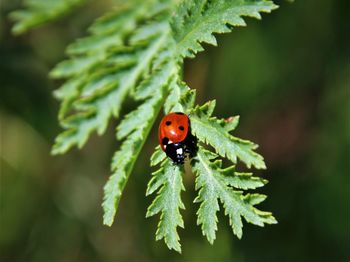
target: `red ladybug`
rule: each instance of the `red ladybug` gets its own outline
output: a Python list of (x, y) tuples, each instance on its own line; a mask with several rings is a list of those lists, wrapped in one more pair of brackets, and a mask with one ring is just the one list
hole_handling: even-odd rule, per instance
[(165, 115), (160, 123), (158, 135), (159, 143), (162, 149), (166, 154), (174, 163), (179, 164), (183, 164), (185, 159), (188, 154), (191, 157), (193, 157), (197, 150), (196, 139), (191, 133), (190, 126), (190, 121), (187, 115), (181, 112), (175, 112)]

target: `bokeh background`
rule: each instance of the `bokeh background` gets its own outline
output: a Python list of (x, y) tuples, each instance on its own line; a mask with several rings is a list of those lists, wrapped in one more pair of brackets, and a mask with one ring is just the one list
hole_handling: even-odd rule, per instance
[(248, 27), (235, 29), (233, 33), (218, 37), (219, 47), (206, 46), (206, 51), (185, 64), (185, 78), (190, 86), (197, 89), (199, 102), (217, 98), (217, 115), (223, 117), (238, 113), (242, 118), (235, 135), (257, 142), (260, 146), (259, 151), (266, 159), (268, 170), (257, 173), (271, 182), (259, 191), (270, 196), (260, 208), (273, 211), (280, 224), (261, 228), (245, 224), (243, 237), (240, 241), (234, 236), (222, 211), (219, 215), (219, 229), (216, 241), (212, 247), (202, 236), (195, 217), (197, 205), (191, 203), (195, 196), (193, 174), (186, 174), (184, 179), (187, 190), (182, 196), (187, 210), (182, 212), (185, 222), (185, 230), (180, 229), (183, 255), (167, 250), (163, 242), (154, 240), (157, 218), (145, 219), (145, 212), (152, 199), (145, 197), (146, 185), (151, 173), (148, 160), (156, 142), (156, 130), (153, 131), (136, 165), (121, 201), (115, 224), (110, 228), (103, 226), (101, 203), (103, 186), (109, 174), (109, 161), (117, 145), (113, 137), (114, 122), (103, 137), (94, 136), (82, 150), (73, 150), (64, 156), (52, 157), (49, 152), (55, 136), (60, 130), (57, 123), (58, 104), (51, 93), (60, 84), (48, 79), (47, 74), (54, 65), (63, 59), (65, 46), (76, 38), (82, 36), (90, 22), (109, 8), (110, 1), (94, 1), (58, 22), (39, 28), (19, 37), (10, 35), (11, 22), (6, 18), (9, 12), (19, 7), (20, 0), (1, 0), (0, 49), (0, 119), (1, 123), (0, 238), (0, 261), (219, 261), (350, 261), (350, 31), (349, 0), (320, 0), (298, 1), (292, 4), (285, 1), (277, 1), (281, 8), (269, 15), (264, 15), (262, 21), (248, 19)]

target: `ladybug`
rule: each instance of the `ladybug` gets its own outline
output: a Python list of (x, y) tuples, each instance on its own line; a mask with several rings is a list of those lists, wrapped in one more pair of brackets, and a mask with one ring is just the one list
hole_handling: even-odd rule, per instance
[(171, 160), (176, 164), (183, 164), (187, 154), (190, 158), (194, 156), (197, 150), (197, 139), (191, 133), (190, 122), (189, 117), (185, 114), (181, 112), (174, 112), (168, 114), (164, 116), (160, 123), (158, 135), (159, 143), (162, 149)]

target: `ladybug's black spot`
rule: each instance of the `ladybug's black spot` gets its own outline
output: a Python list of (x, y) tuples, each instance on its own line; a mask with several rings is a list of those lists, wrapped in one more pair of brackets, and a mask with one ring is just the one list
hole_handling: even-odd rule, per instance
[(171, 121), (166, 121), (166, 123), (165, 123), (167, 126), (171, 125)]
[(184, 131), (184, 127), (182, 126), (177, 127), (180, 129), (178, 130)]
[(165, 136), (162, 140), (162, 144), (165, 145), (167, 145), (169, 141), (170, 140), (166, 137)]
[(176, 112), (177, 115), (184, 115), (184, 113), (180, 112)]

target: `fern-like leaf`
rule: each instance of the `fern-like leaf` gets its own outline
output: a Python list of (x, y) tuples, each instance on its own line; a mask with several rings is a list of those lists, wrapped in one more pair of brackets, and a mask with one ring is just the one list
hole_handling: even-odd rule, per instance
[(87, 2), (87, 0), (24, 0), (24, 9), (15, 11), (10, 14), (10, 17), (16, 22), (11, 31), (15, 34), (20, 34), (45, 23), (53, 21), (61, 17)]
[(160, 169), (153, 173), (153, 176), (148, 185), (147, 196), (158, 190), (158, 194), (157, 196), (149, 207), (146, 216), (149, 217), (161, 213), (157, 231), (156, 234), (156, 240), (164, 239), (169, 249), (173, 249), (181, 253), (181, 246), (179, 242), (179, 236), (177, 232), (177, 227), (184, 227), (184, 225), (180, 210), (185, 208), (181, 200), (181, 192), (184, 188), (182, 181), (183, 167), (173, 165), (168, 158), (162, 165)]
[[(61, 124), (66, 130), (57, 137), (53, 150), (54, 154), (64, 153), (73, 146), (83, 147), (92, 132), (96, 130), (98, 134), (103, 134), (111, 117), (118, 117), (122, 104), (126, 97), (136, 89), (140, 79), (146, 77), (155, 59), (164, 47), (164, 43), (168, 41), (167, 34), (169, 27), (163, 23), (156, 23), (158, 31), (152, 30), (152, 34), (145, 34), (153, 25), (148, 24), (134, 32), (137, 21), (134, 13), (130, 12), (131, 18), (135, 19), (134, 26), (121, 29), (119, 25), (121, 19), (125, 19), (124, 15), (118, 16), (119, 10), (99, 20), (92, 27), (92, 32), (98, 29), (99, 34), (91, 36), (79, 41), (68, 49), (71, 53), (84, 52), (85, 56), (81, 54), (61, 63), (51, 71), (51, 76), (59, 78), (70, 77), (67, 83), (56, 93), (58, 97), (63, 99), (60, 112)], [(103, 39), (105, 35), (99, 32), (105, 32), (116, 35), (123, 39), (132, 32), (131, 46), (122, 45), (118, 42), (108, 41), (95, 51), (83, 47), (83, 43), (90, 43), (90, 39), (96, 42), (96, 37)], [(148, 15), (142, 6), (141, 9), (144, 15)], [(115, 28), (111, 29), (111, 23), (117, 24)], [(73, 110), (73, 115), (66, 115)]]
[(250, 0), (239, 0), (235, 1), (227, 0), (196, 0), (194, 1), (184, 1), (172, 23), (172, 27), (174, 32), (174, 36), (177, 43), (176, 55), (183, 57), (194, 57), (196, 53), (203, 50), (201, 43), (206, 43), (214, 45), (218, 45), (213, 33), (226, 33), (231, 31), (230, 26), (245, 26), (246, 24), (242, 17), (243, 16), (259, 19), (261, 18), (260, 12), (268, 13), (277, 8), (277, 7), (272, 1)]
[(191, 124), (193, 132), (201, 142), (210, 144), (222, 157), (226, 157), (236, 164), (238, 158), (246, 164), (249, 169), (252, 166), (259, 169), (265, 169), (266, 167), (262, 156), (253, 151), (257, 148), (257, 145), (249, 141), (240, 139), (229, 134), (229, 132), (236, 124), (232, 127), (232, 123), (221, 120), (211, 116), (215, 106), (215, 101), (211, 101), (201, 107), (197, 106), (191, 113)]
[(114, 217), (116, 213), (119, 201), (134, 164), (142, 148), (144, 141), (143, 137), (147, 136), (153, 124), (154, 119), (151, 116), (160, 110), (162, 100), (163, 96), (160, 94), (151, 98), (144, 103), (138, 108), (127, 116), (122, 124), (133, 119), (139, 119), (140, 116), (144, 116), (144, 113), (149, 116), (143, 119), (143, 123), (136, 128), (138, 129), (133, 129), (127, 139), (122, 144), (119, 150), (114, 154), (112, 162), (112, 173), (104, 188), (104, 200), (102, 205), (104, 210), (104, 215), (103, 220), (105, 225), (111, 226), (114, 220)]
[(160, 146), (158, 145), (155, 149), (155, 150), (151, 157), (150, 161), (151, 166), (155, 166), (161, 163), (166, 157), (166, 156), (165, 152), (161, 150)]
[[(113, 223), (120, 199), (129, 177), (149, 133), (163, 106), (165, 112), (180, 111), (190, 115), (191, 130), (198, 139), (199, 150), (191, 162), (192, 169), (196, 174), (196, 188), (199, 192), (195, 201), (201, 203), (198, 212), (198, 223), (210, 243), (215, 240), (217, 228), (217, 213), (221, 202), (229, 219), (234, 233), (240, 238), (242, 234), (242, 216), (248, 222), (261, 226), (276, 223), (271, 213), (258, 210), (255, 206), (264, 200), (266, 196), (259, 194), (244, 194), (241, 190), (252, 190), (264, 185), (266, 181), (257, 177), (253, 177), (251, 173), (237, 173), (234, 166), (223, 168), (219, 158), (226, 158), (234, 164), (240, 159), (248, 168), (254, 167), (260, 169), (266, 168), (263, 157), (255, 152), (257, 145), (249, 141), (235, 137), (230, 133), (238, 126), (239, 116), (221, 119), (212, 116), (215, 106), (215, 101), (211, 101), (201, 106), (195, 106), (195, 91), (190, 89), (182, 80), (182, 68), (185, 57), (194, 57), (196, 53), (203, 50), (202, 43), (217, 45), (214, 34), (230, 32), (233, 26), (245, 26), (244, 16), (260, 19), (261, 12), (269, 12), (277, 7), (272, 1), (262, 0), (153, 0), (145, 1), (131, 0), (124, 2), (107, 14), (93, 23), (89, 30), (89, 35), (76, 41), (67, 48), (68, 59), (57, 65), (50, 73), (51, 77), (67, 81), (54, 94), (60, 100), (59, 121), (64, 130), (56, 139), (52, 154), (62, 154), (75, 146), (82, 147), (94, 131), (100, 135), (104, 133), (111, 118), (117, 119), (125, 99), (129, 97), (140, 105), (125, 116), (116, 129), (116, 139), (121, 140), (121, 148), (114, 154), (111, 167), (112, 173), (104, 188), (104, 199), (102, 204), (104, 211), (104, 223), (109, 226)], [(161, 165), (148, 184), (147, 196), (157, 191), (157, 196), (148, 209), (147, 217), (160, 213), (160, 219), (156, 236), (156, 240), (163, 239), (169, 248), (181, 252), (181, 247), (177, 228), (184, 226), (180, 211), (184, 206), (179, 195), (184, 188), (182, 182), (183, 167), (174, 166), (158, 145), (151, 159), (151, 166)], [(25, 0), (26, 9), (13, 12), (12, 16), (16, 23), (13, 29), (13, 33), (21, 33), (40, 24), (57, 19), (85, 2), (87, 0)], [(211, 145), (213, 152), (204, 149), (203, 144)]]
[(120, 140), (126, 138), (121, 147), (115, 154), (112, 161), (112, 174), (105, 186), (104, 201), (102, 205), (104, 210), (104, 224), (108, 225), (112, 225), (119, 201), (134, 164), (143, 146), (145, 140), (155, 121), (154, 115), (158, 114), (161, 108), (169, 84), (174, 81), (174, 75), (176, 75), (176, 67), (168, 64), (161, 64), (160, 69), (142, 84), (135, 94), (135, 97), (143, 102), (139, 107), (127, 115), (119, 125), (117, 129), (117, 138)]
[(241, 217), (245, 218), (247, 222), (260, 226), (267, 224), (273, 224), (277, 222), (270, 212), (264, 212), (255, 208), (254, 205), (260, 202), (265, 196), (256, 194), (252, 195), (245, 195), (240, 191), (234, 190), (234, 188), (242, 189), (247, 188), (254, 189), (265, 184), (264, 180), (244, 174), (235, 173), (233, 166), (222, 170), (221, 161), (212, 159), (217, 156), (201, 147), (196, 158), (192, 159), (193, 169), (197, 175), (196, 184), (196, 188), (200, 193), (194, 202), (202, 202), (197, 213), (198, 217), (197, 223), (202, 225), (202, 231), (210, 243), (214, 241), (217, 228), (217, 218), (216, 214), (219, 209), (219, 200), (223, 205), (225, 210), (225, 214), (229, 216), (230, 220), (230, 224), (234, 232), (240, 239), (242, 236), (242, 222)]

